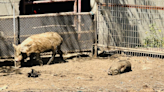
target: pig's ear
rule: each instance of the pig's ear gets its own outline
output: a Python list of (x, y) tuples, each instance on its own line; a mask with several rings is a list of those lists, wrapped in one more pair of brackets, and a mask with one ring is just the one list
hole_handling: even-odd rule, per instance
[(17, 46), (14, 44), (13, 45), (13, 46), (16, 50)]

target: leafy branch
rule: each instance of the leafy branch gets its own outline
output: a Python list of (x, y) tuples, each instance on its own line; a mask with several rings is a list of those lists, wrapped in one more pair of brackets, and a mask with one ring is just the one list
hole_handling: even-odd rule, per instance
[(159, 29), (160, 30), (156, 29), (155, 28), (155, 24), (151, 24), (150, 26), (149, 24), (149, 28), (150, 30), (145, 32), (146, 34), (150, 34), (144, 39), (144, 46), (147, 47), (164, 47), (164, 36), (163, 38), (158, 35), (161, 34), (161, 30)]

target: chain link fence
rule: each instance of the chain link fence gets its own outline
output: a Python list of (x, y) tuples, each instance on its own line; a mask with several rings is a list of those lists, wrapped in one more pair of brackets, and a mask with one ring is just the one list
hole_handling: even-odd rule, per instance
[(18, 8), (19, 10), (18, 4), (19, 6), (19, 4), (18, 0), (15, 0), (14, 2), (10, 0), (0, 0), (0, 12), (1, 10), (0, 15), (0, 58), (12, 57), (14, 55), (14, 51), (12, 45), (12, 44), (14, 41), (14, 37), (15, 31), (14, 29), (18, 30), (17, 29), (16, 27), (15, 29), (15, 23), (18, 23), (16, 22), (15, 21), (14, 15), (15, 16), (19, 14)]
[(97, 29), (98, 31), (98, 45), (101, 47), (108, 47), (108, 48), (121, 51), (128, 52), (140, 53), (153, 54), (160, 55), (164, 55), (164, 30), (163, 32), (164, 26), (164, 15), (163, 17), (164, 11), (164, 6), (163, 8), (164, 1), (162, 0), (112, 0), (99, 0), (98, 17)]
[(91, 51), (92, 49), (92, 45), (95, 39), (94, 34), (92, 15), (91, 14), (86, 12), (82, 13), (74, 13), (70, 12), (64, 13), (45, 14), (29, 15), (21, 15), (17, 14), (17, 8), (19, 11), (19, 7), (14, 7), (20, 4), (17, 2), (9, 2), (8, 0), (0, 1), (0, 5), (3, 5), (3, 9), (5, 5), (11, 6), (11, 9), (5, 10), (12, 13), (5, 15), (1, 14), (0, 18), (0, 58), (5, 58), (14, 57), (14, 49), (12, 45), (13, 43), (18, 44), (19, 44), (28, 37), (34, 34), (37, 34), (51, 31), (59, 33), (63, 38), (64, 41), (61, 48), (63, 52), (70, 52), (87, 51)]
[[(20, 43), (29, 36), (33, 34), (41, 33), (50, 31), (57, 32), (63, 37), (64, 41), (64, 42), (62, 45), (62, 51), (66, 52), (83, 51), (87, 50), (91, 50), (94, 39), (94, 34), (92, 18), (91, 18), (92, 16), (88, 13), (81, 13), (81, 15), (68, 13), (59, 14), (53, 14), (47, 15), (49, 14), (44, 15), (40, 15), (36, 17), (35, 15), (27, 16), (20, 16), (19, 19), (20, 32), (18, 33), (20, 36)], [(80, 24), (78, 18), (78, 17), (80, 16), (81, 17)]]

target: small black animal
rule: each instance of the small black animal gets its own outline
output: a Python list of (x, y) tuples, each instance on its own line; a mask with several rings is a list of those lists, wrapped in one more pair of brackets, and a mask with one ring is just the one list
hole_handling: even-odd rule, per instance
[(31, 72), (30, 72), (26, 75), (29, 77), (39, 77), (40, 75), (41, 74), (37, 71), (33, 69), (32, 68)]

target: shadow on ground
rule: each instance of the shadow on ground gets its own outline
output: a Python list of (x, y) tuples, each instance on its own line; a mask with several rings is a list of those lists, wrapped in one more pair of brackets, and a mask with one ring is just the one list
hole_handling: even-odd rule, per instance
[[(82, 59), (93, 58), (91, 57), (87, 54), (76, 54), (74, 55), (69, 55), (68, 57), (64, 57), (64, 60), (63, 60), (59, 57), (55, 57), (55, 58), (50, 64), (50, 65), (53, 64), (60, 63), (64, 63), (69, 62), (67, 60), (76, 58), (77, 59)], [(21, 61), (21, 67), (26, 67), (39, 66), (40, 65), (38, 61), (35, 60), (37, 59), (32, 59), (34, 60), (28, 60), (27, 62)], [(114, 54), (116, 53), (109, 53), (103, 52), (98, 54), (98, 58), (106, 58), (110, 57)], [(3, 61), (5, 62), (0, 62), (0, 67), (5, 66), (14, 66), (14, 62), (12, 61)], [(51, 57), (42, 57), (43, 65), (46, 65), (49, 60)], [(32, 66), (31, 63), (31, 62), (33, 62)]]

